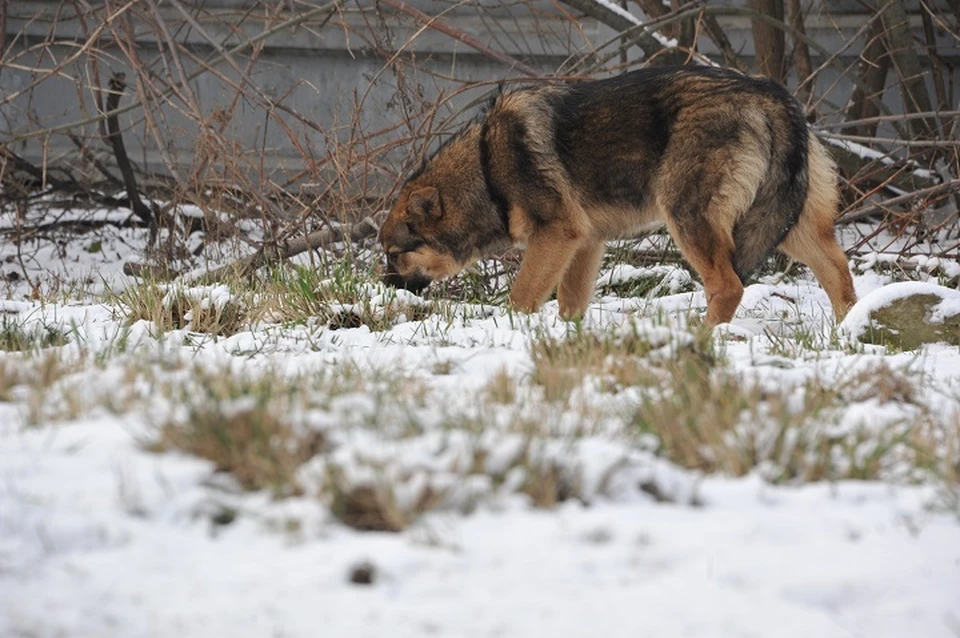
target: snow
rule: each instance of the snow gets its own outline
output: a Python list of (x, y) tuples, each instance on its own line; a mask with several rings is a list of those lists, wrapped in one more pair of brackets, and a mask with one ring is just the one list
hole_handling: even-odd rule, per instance
[(871, 314), (903, 298), (921, 295), (930, 295), (942, 299), (931, 310), (928, 321), (935, 323), (942, 323), (946, 317), (951, 317), (960, 314), (960, 291), (955, 290), (927, 282), (896, 282), (878, 289), (860, 298), (841, 324), (841, 329), (854, 338), (858, 338), (872, 326)]
[[(877, 160), (884, 164), (889, 165), (896, 163), (896, 160), (890, 156), (890, 153), (884, 153), (858, 143), (848, 140), (832, 136), (830, 132), (821, 130), (816, 132), (820, 139), (831, 145), (844, 149), (852, 153), (861, 158)], [(911, 171), (917, 178), (930, 180), (936, 177), (931, 171), (918, 167), (915, 162), (911, 161), (908, 163), (915, 167)], [(896, 192), (900, 195), (906, 194), (904, 192), (888, 184), (885, 187)]]
[[(607, 391), (604, 378), (589, 378), (564, 402), (548, 402), (532, 381), (531, 339), (590, 331), (615, 340), (640, 335), (652, 349), (648, 360), (666, 359), (694, 343), (685, 316), (705, 309), (704, 294), (681, 268), (616, 266), (601, 275), (603, 285), (652, 275), (662, 280), (655, 294), (638, 299), (598, 294), (579, 328), (560, 320), (556, 301), (528, 318), (496, 306), (458, 305), (454, 311), (373, 331), (367, 326), (333, 331), (317, 321), (299, 325), (257, 324), (225, 338), (175, 330), (159, 336), (147, 321), (126, 326), (114, 307), (96, 295), (131, 284), (120, 265), (140, 254), (141, 231), (104, 231), (100, 254), (43, 241), (25, 264), (33, 284), (49, 291), (53, 277), (72, 292), (40, 303), (23, 279), (10, 282), (0, 314), (25, 326), (59, 326), (68, 334), (68, 344), (32, 354), (0, 353), (0, 637), (332, 636), (691, 636), (954, 637), (960, 630), (960, 533), (955, 490), (922, 477), (895, 456), (877, 480), (773, 484), (773, 455), (742, 479), (685, 470), (663, 459), (656, 436), (628, 433), (624, 417), (640, 400), (636, 386)], [(809, 381), (831, 386), (882, 366), (924, 379), (909, 402), (850, 391), (836, 421), (823, 420), (824, 434), (852, 441), (845, 463), (865, 464), (878, 447), (902, 443), (909, 420), (926, 405), (940, 426), (960, 420), (960, 350), (939, 345), (893, 354), (832, 339), (835, 327), (825, 292), (808, 276), (786, 281), (772, 275), (748, 286), (735, 320), (713, 332), (730, 372), (770, 393), (790, 388), (790, 404), (801, 404)], [(298, 469), (303, 495), (284, 497), (242, 490), (209, 462), (179, 452), (146, 450), (160, 423), (189, 421), (188, 401), (203, 400), (217, 380), (267, 374), (296, 381), (300, 399), (281, 391), (267, 396), (295, 428), (322, 433), (336, 449)], [(400, 512), (410, 512), (428, 487), (445, 498), (401, 533), (357, 532), (337, 520), (322, 492), (336, 470), (345, 489), (365, 484), (389, 490)], [(880, 256), (854, 274), (860, 302), (843, 327), (859, 326), (856, 312), (933, 284), (895, 282), (873, 268)], [(521, 488), (537, 467), (553, 467), (578, 483), (579, 496), (542, 511)], [(43, 392), (20, 386), (3, 395), (3, 375), (40, 372), (46, 355), (67, 373)], [(394, 294), (372, 285), (361, 289), (367, 310), (426, 302), (408, 293)], [(173, 288), (215, 307), (243, 301), (227, 288), (216, 286)], [(516, 380), (516, 401), (501, 406), (483, 399), (498, 374)], [(742, 425), (768, 455), (780, 431), (760, 422)], [(231, 415), (256, 408), (249, 395), (226, 397), (217, 408)], [(365, 562), (376, 570), (372, 585), (351, 584), (350, 571)], [(942, 294), (953, 310), (959, 293)], [(228, 524), (216, 521), (226, 511), (236, 518)], [(95, 283), (68, 281), (89, 274)]]
[[(625, 9), (614, 3), (609, 0), (593, 0), (598, 4), (630, 22), (635, 25), (644, 25), (641, 20)], [(661, 45), (667, 48), (671, 48), (676, 47), (678, 43), (675, 38), (667, 38), (657, 31), (650, 31), (650, 35), (654, 37)]]
[[(33, 430), (4, 440), (5, 480), (0, 571), (0, 635), (282, 636), (427, 636), (638, 635), (783, 636), (953, 636), (960, 590), (960, 539), (956, 519), (924, 509), (927, 490), (848, 482), (791, 489), (767, 487), (759, 478), (703, 481), (699, 489), (704, 506), (695, 508), (641, 501), (567, 504), (552, 512), (538, 512), (514, 503), (465, 516), (438, 515), (401, 534), (355, 533), (331, 523), (317, 504), (305, 501), (244, 503), (261, 511), (262, 521), (242, 519), (218, 533), (198, 515), (212, 496), (200, 485), (205, 465), (189, 459), (151, 456), (136, 449), (118, 419), (77, 422), (54, 433)], [(377, 569), (376, 584), (368, 587), (347, 584), (349, 569), (366, 560)], [(268, 533), (266, 521), (305, 520), (297, 531)]]

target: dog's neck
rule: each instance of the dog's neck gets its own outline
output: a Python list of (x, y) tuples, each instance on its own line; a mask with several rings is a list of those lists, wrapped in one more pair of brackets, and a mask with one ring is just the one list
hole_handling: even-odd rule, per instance
[(495, 206), (504, 232), (509, 238), (510, 232), (509, 213), (510, 203), (504, 191), (497, 186), (493, 178), (491, 170), (491, 164), (490, 147), (486, 137), (486, 127), (482, 128), (479, 138), (479, 143), (480, 161), (484, 182), (488, 196)]

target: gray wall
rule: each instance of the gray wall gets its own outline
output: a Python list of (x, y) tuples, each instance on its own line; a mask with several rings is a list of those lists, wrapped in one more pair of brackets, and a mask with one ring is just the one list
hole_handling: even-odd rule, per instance
[[(350, 4), (340, 16), (346, 26), (317, 20), (270, 36), (249, 78), (263, 92), (324, 130), (312, 130), (287, 113), (278, 117), (295, 133), (296, 143), (263, 106), (245, 98), (225, 131), (256, 178), (282, 180), (311, 166), (310, 158), (325, 158), (336, 141), (386, 128), (402, 120), (401, 95), (407, 95), (414, 110), (432, 102), (441, 91), (449, 92), (473, 82), (519, 75), (446, 35), (427, 29), (406, 46), (404, 55), (416, 57), (416, 66), (404, 65), (402, 79), (390, 68), (384, 69), (385, 52), (396, 50), (422, 28), (410, 18), (376, 12), (372, 3)], [(612, 39), (614, 33), (589, 18), (573, 25), (548, 2), (510, 5), (483, 0), (463, 4), (422, 0), (408, 3), (432, 15), (445, 10), (443, 22), (478, 39), (485, 46), (506, 53), (548, 73), (567, 69), (577, 53)], [(78, 120), (97, 113), (92, 100), (93, 68), (86, 56), (62, 69), (65, 77), (52, 77), (0, 107), (0, 139), (31, 160), (69, 161), (78, 166), (74, 144), (63, 135), (14, 141), (16, 135)], [(83, 29), (69, 7), (51, 0), (12, 1), (6, 38), (19, 68), (0, 68), (0, 94), (10, 97), (40, 76), (21, 67), (47, 67), (75, 52)], [(192, 164), (198, 129), (195, 120), (182, 111), (188, 107), (178, 101), (153, 109), (167, 158), (183, 168)], [(833, 52), (853, 37), (865, 17), (853, 12), (859, 5), (844, 0), (813, 8), (807, 23), (807, 33)], [(139, 109), (121, 117), (131, 158), (149, 170), (164, 170), (164, 158)], [(244, 39), (228, 29), (252, 3), (234, 0), (203, 3), (198, 19), (212, 38), (228, 48)], [(190, 82), (205, 120), (229, 104), (235, 93), (228, 84), (209, 72)], [(216, 54), (204, 36), (187, 26), (175, 8), (161, 2), (160, 9), (175, 38), (204, 60)], [(125, 71), (131, 83), (122, 105), (136, 98), (132, 89), (134, 76), (121, 49), (104, 40), (99, 55), (99, 83), (104, 86), (111, 71)], [(134, 22), (138, 56), (153, 72), (166, 76), (158, 52), (157, 34), (145, 24)], [(376, 171), (364, 170), (359, 180), (391, 179), (407, 165), (411, 150), (403, 146), (388, 153)], [(851, 83), (832, 67), (820, 79), (818, 89), (829, 90), (826, 103), (841, 107), (850, 96)], [(720, 18), (737, 49), (747, 58), (753, 55), (748, 18), (729, 16)], [(443, 108), (438, 119), (449, 117), (484, 94), (490, 87), (466, 89)], [(266, 28), (263, 20), (249, 16), (239, 24), (243, 35), (252, 36)], [(955, 62), (960, 61), (956, 42), (940, 33), (941, 52)], [(852, 65), (860, 51), (859, 40), (839, 57), (840, 65)], [(404, 130), (368, 140), (371, 147), (412, 133)], [(899, 97), (892, 87), (884, 98), (894, 112), (899, 109)], [(227, 64), (216, 67), (233, 81), (239, 75)], [(322, 171), (311, 171), (304, 179), (322, 182), (327, 178)], [(717, 53), (705, 37), (701, 49), (708, 54)], [(250, 58), (244, 53), (235, 59), (244, 68)], [(185, 71), (189, 74), (198, 67), (185, 58)], [(286, 8), (278, 13), (277, 22), (292, 16)], [(102, 141), (94, 140), (93, 146), (109, 156)], [(40, 47), (53, 32), (58, 43)], [(955, 103), (959, 94), (955, 75), (952, 89)], [(85, 135), (96, 135), (96, 126), (86, 126)]]

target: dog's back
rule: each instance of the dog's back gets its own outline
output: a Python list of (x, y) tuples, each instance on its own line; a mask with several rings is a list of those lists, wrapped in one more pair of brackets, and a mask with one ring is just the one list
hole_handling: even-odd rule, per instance
[[(801, 107), (779, 84), (722, 69), (685, 67), (643, 69), (608, 79), (513, 93), (502, 100), (500, 117), (515, 117), (528, 142), (521, 152), (530, 152), (530, 161), (518, 161), (510, 172), (530, 175), (521, 180), (526, 185), (545, 175), (562, 189), (569, 183), (596, 231), (609, 238), (670, 218), (680, 232), (696, 235), (705, 225), (719, 229), (735, 246), (735, 270), (744, 279), (770, 251), (781, 242), (802, 211), (808, 184), (808, 131)], [(553, 139), (553, 148), (531, 152), (530, 139)]]

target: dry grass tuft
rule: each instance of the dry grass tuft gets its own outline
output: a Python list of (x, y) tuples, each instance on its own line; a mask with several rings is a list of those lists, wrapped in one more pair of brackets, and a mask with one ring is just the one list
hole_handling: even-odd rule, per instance
[(527, 467), (527, 479), (520, 490), (529, 496), (534, 507), (545, 509), (552, 509), (558, 504), (574, 498), (581, 498), (582, 488), (579, 474), (555, 461), (545, 461), (538, 463), (529, 463)]
[(8, 317), (1, 317), (0, 322), (0, 351), (9, 351), (30, 352), (45, 348), (65, 345), (69, 341), (68, 336), (59, 326), (46, 324), (29, 326), (24, 323)]
[(338, 488), (339, 482), (331, 482), (333, 498), (331, 508), (333, 513), (341, 522), (350, 527), (362, 531), (384, 531), (397, 532), (406, 529), (419, 515), (436, 508), (443, 499), (443, 494), (435, 491), (428, 485), (422, 488), (416, 501), (408, 508), (402, 508), (398, 505), (392, 488), (387, 485), (358, 485), (345, 489)]
[(150, 281), (136, 286), (128, 287), (116, 300), (129, 323), (144, 320), (153, 323), (161, 334), (171, 330), (186, 330), (220, 336), (229, 336), (241, 331), (246, 324), (248, 312), (238, 299), (230, 294), (227, 286), (190, 288), (177, 285), (165, 285)]
[(493, 403), (503, 405), (507, 405), (515, 403), (517, 399), (517, 380), (509, 374), (505, 368), (501, 368), (490, 380), (487, 384), (485, 390), (486, 397)]
[[(805, 482), (822, 480), (903, 478), (920, 480), (919, 472), (940, 477), (946, 468), (941, 441), (944, 435), (942, 424), (927, 410), (913, 403), (918, 380), (884, 366), (860, 373), (841, 383), (827, 384), (815, 378), (798, 385), (779, 386), (745, 381), (727, 370), (708, 371), (681, 358), (667, 366), (658, 387), (645, 392), (631, 422), (641, 432), (655, 435), (660, 440), (662, 455), (684, 467), (739, 476), (758, 469), (773, 482)], [(864, 401), (896, 402), (904, 413), (888, 425), (862, 422), (848, 409)]]
[(0, 401), (5, 402), (9, 402), (14, 400), (14, 389), (18, 386), (23, 383), (23, 367), (20, 362), (16, 362), (8, 358), (4, 357), (0, 359)]
[(664, 342), (660, 339), (655, 343), (647, 336), (635, 330), (621, 335), (601, 335), (578, 329), (561, 339), (545, 336), (535, 340), (530, 347), (534, 366), (532, 381), (543, 388), (545, 398), (549, 401), (566, 402), (574, 390), (582, 385), (585, 379), (592, 376), (600, 380), (605, 390), (615, 392), (625, 387), (636, 386), (644, 387), (656, 383), (656, 377), (651, 371), (651, 362), (648, 357), (653, 350), (673, 349), (672, 356), (682, 356), (687, 363), (695, 363), (708, 370), (719, 362), (709, 330), (697, 330), (688, 343), (678, 337), (675, 343)]
[(212, 461), (218, 471), (230, 473), (243, 488), (253, 490), (268, 488), (282, 495), (298, 494), (301, 490), (294, 474), (303, 463), (324, 449), (326, 439), (321, 432), (298, 427), (291, 420), (292, 397), (298, 392), (296, 386), (271, 375), (263, 375), (255, 379), (227, 374), (215, 375), (201, 372), (196, 375), (194, 391), (182, 389), (171, 398), (184, 406), (184, 411), (160, 424), (157, 438), (148, 446), (155, 451), (177, 449)]

